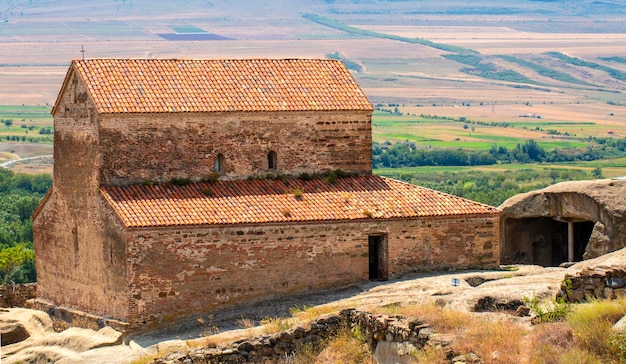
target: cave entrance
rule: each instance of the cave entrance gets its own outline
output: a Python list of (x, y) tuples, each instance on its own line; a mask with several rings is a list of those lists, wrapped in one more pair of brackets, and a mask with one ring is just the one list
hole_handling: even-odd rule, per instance
[(544, 266), (558, 266), (562, 263), (569, 262), (581, 261), (594, 227), (594, 222), (580, 219), (553, 217), (536, 217), (538, 218), (507, 219), (505, 223), (505, 246), (502, 253), (502, 264), (534, 264)]

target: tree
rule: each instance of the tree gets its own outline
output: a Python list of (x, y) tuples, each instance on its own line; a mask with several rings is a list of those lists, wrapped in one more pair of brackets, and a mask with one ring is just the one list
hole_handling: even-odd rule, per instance
[(594, 178), (603, 178), (602, 171), (599, 167), (595, 167), (597, 168), (593, 169), (591, 173)]
[(0, 282), (5, 284), (9, 282), (14, 274), (18, 272), (19, 268), (23, 264), (34, 260), (34, 251), (28, 247), (26, 243), (22, 243), (11, 247), (0, 250)]

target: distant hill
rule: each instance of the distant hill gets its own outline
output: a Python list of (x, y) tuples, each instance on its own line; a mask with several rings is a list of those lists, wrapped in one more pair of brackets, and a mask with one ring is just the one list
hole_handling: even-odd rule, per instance
[[(471, 26), (499, 26), (520, 30), (540, 32), (578, 32), (587, 33), (602, 32), (613, 33), (626, 31), (626, 24), (622, 21), (626, 12), (626, 4), (622, 1), (561, 0), (479, 1), (442, 1), (428, 0), (422, 1), (398, 0), (329, 0), (321, 1), (307, 0), (295, 2), (286, 0), (275, 0), (264, 2), (246, 0), (234, 2), (225, 0), (154, 1), (142, 0), (92, 0), (88, 1), (68, 0), (6, 0), (0, 3), (0, 40), (5, 37), (27, 37), (56, 35), (62, 40), (78, 33), (83, 34), (80, 28), (95, 22), (106, 28), (106, 32), (92, 32), (96, 40), (108, 40), (112, 37), (133, 38), (150, 35), (159, 30), (163, 33), (173, 27), (212, 19), (228, 27), (257, 25), (259, 32), (253, 37), (295, 38), (307, 35), (298, 31), (296, 26), (291, 32), (276, 32), (276, 27), (301, 22), (303, 13), (314, 13), (335, 18), (346, 23), (366, 25), (401, 25), (424, 26), (442, 25)], [(160, 24), (144, 24), (157, 19), (161, 20)], [(27, 24), (36, 24), (31, 29)]]

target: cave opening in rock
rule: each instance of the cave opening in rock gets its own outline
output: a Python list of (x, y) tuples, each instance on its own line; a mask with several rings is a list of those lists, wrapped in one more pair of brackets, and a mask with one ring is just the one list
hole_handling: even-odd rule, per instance
[[(557, 266), (565, 262), (581, 261), (594, 227), (594, 222), (580, 219), (556, 217), (534, 217), (536, 218), (507, 219), (505, 223), (505, 247), (503, 245), (502, 264), (534, 264), (544, 266)], [(572, 238), (570, 243), (570, 234)]]

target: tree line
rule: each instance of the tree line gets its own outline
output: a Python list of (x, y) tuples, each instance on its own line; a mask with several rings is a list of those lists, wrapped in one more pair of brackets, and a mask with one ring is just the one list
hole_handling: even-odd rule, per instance
[(52, 177), (46, 174), (30, 175), (14, 172), (0, 167), (0, 283), (19, 283), (34, 282), (36, 278), (34, 259), (34, 252), (31, 216), (52, 184)]
[(547, 152), (532, 138), (522, 144), (518, 143), (514, 148), (494, 145), (487, 151), (456, 149), (426, 149), (408, 141), (393, 143), (387, 141), (383, 143), (373, 142), (373, 168), (395, 168), (425, 166), (468, 166), (491, 165), (501, 163), (527, 163), (554, 162), (589, 161), (603, 158), (608, 152), (599, 148), (594, 148), (590, 146), (584, 150), (570, 151), (565, 152), (557, 149)]

